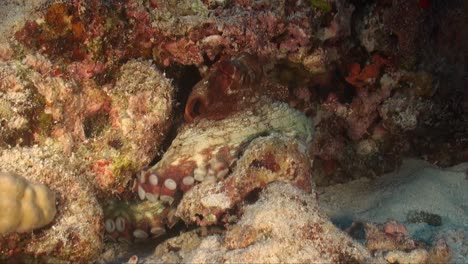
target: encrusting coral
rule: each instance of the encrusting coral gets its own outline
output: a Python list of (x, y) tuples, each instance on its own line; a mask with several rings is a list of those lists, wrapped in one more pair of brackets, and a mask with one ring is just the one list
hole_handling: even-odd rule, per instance
[[(149, 62), (139, 61), (130, 61), (121, 67), (115, 85), (101, 87), (91, 80), (80, 83), (60, 77), (48, 76), (46, 67), (36, 65), (38, 61), (49, 61), (45, 58), (32, 56), (22, 61), (13, 60), (6, 62), (0, 62), (0, 117), (2, 121), (0, 141), (0, 145), (30, 145), (42, 142), (50, 136), (59, 141), (66, 156), (74, 155), (79, 157), (76, 166), (80, 166), (83, 171), (91, 171), (89, 179), (103, 195), (117, 194), (122, 193), (135, 172), (148, 165), (159, 150), (160, 145), (171, 123), (173, 87), (169, 80)], [(44, 77), (39, 70), (46, 72)]]
[(0, 172), (0, 222), (0, 235), (5, 235), (12, 232), (17, 232), (21, 233), (45, 226), (52, 221), (56, 213), (55, 194), (43, 184), (31, 182), (19, 175), (11, 173)]
[(366, 247), (374, 256), (374, 262), (381, 263), (448, 263), (452, 256), (451, 251), (444, 239), (437, 240), (434, 245), (430, 248), (423, 243), (412, 239), (409, 234), (404, 225), (393, 220), (390, 220), (381, 225), (369, 223), (365, 224)]
[[(98, 109), (93, 109), (94, 114), (87, 117), (83, 122), (84, 130), (88, 132), (85, 143), (77, 152), (87, 164), (95, 174), (92, 178), (101, 189), (117, 193), (122, 193), (136, 172), (149, 165), (154, 156), (161, 150), (160, 146), (172, 122), (173, 96), (174, 88), (169, 80), (149, 62), (139, 61), (129, 61), (121, 67), (114, 86), (103, 88), (107, 95), (104, 99), (103, 105)], [(89, 104), (98, 107), (92, 93), (85, 96)], [(99, 95), (100, 90), (94, 90)]]

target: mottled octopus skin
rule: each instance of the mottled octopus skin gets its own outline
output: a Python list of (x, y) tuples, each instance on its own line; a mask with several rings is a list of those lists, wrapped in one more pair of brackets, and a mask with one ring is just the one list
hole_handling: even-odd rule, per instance
[(310, 173), (310, 161), (307, 152), (307, 147), (304, 143), (297, 139), (284, 135), (274, 133), (267, 136), (259, 137), (253, 140), (239, 159), (233, 171), (227, 178), (216, 183), (212, 183), (208, 182), (197, 185), (185, 194), (177, 209), (176, 215), (187, 223), (194, 222), (201, 226), (216, 224), (225, 212), (241, 202), (250, 193), (254, 190), (265, 187), (267, 184), (276, 181), (282, 181), (289, 182), (306, 191), (311, 192)]
[(273, 133), (277, 133), (295, 138), (304, 144), (310, 143), (312, 132), (312, 121), (303, 114), (284, 103), (276, 102), (263, 98), (249, 109), (234, 113), (225, 119), (219, 120), (198, 119), (195, 123), (183, 125), (180, 131), (163, 157), (156, 165), (140, 174), (135, 182), (134, 187), (140, 198), (156, 202), (161, 200), (172, 204), (175, 194), (179, 191), (186, 192), (197, 182), (216, 182), (225, 178), (229, 173), (244, 148), (255, 138)]
[(249, 107), (257, 102), (258, 98), (265, 96), (274, 100), (284, 101), (288, 95), (289, 92), (287, 87), (276, 83), (270, 82), (265, 73), (262, 63), (263, 59), (253, 55), (244, 53), (236, 57), (227, 59), (222, 59), (213, 66), (203, 79), (194, 86), (186, 104), (184, 117), (187, 122), (194, 122), (196, 118), (204, 118), (216, 120), (225, 118), (231, 114)]

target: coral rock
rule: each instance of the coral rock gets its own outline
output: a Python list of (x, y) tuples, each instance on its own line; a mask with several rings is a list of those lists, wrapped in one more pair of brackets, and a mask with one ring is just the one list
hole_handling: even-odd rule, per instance
[(97, 257), (102, 248), (102, 210), (95, 197), (91, 187), (77, 171), (72, 168), (61, 152), (60, 146), (49, 144), (41, 148), (37, 147), (31, 147), (4, 149), (0, 149), (0, 170), (22, 175), (29, 181), (33, 181), (47, 185), (55, 194), (57, 200), (56, 204), (57, 212), (55, 217), (49, 226), (27, 233), (11, 233), (0, 238), (0, 256), (4, 258), (21, 253), (26, 255), (39, 256), (44, 259), (55, 260), (59, 259), (77, 262), (87, 262)]
[[(198, 246), (193, 250), (175, 248), (171, 253), (177, 256), (176, 260), (187, 263), (208, 263), (212, 262), (221, 263), (259, 263), (299, 262), (316, 263), (361, 263), (370, 258), (369, 254), (363, 246), (357, 243), (333, 225), (320, 211), (314, 196), (286, 183), (277, 182), (268, 185), (260, 194), (259, 199), (253, 204), (245, 206), (243, 215), (238, 223), (228, 229), (224, 235), (215, 235), (209, 236), (197, 242)], [(156, 249), (156, 253), (162, 258), (169, 253)]]
[(0, 62), (0, 119), (3, 123), (0, 127), (0, 146), (7, 146), (40, 144), (50, 137), (59, 141), (66, 156), (77, 156), (75, 167), (89, 173), (85, 173), (103, 195), (123, 192), (135, 172), (147, 166), (157, 153), (160, 145), (171, 123), (173, 87), (169, 80), (149, 62), (137, 61), (129, 61), (121, 68), (114, 87), (101, 87), (90, 80), (81, 83), (48, 74), (48, 67), (42, 66), (50, 64), (46, 58), (39, 55), (26, 57), (22, 62), (16, 61)]

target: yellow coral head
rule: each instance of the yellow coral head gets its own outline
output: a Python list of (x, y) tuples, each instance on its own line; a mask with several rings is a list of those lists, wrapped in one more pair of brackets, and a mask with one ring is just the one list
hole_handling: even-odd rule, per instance
[(42, 227), (50, 223), (53, 219), (56, 213), (55, 198), (55, 194), (45, 185), (38, 183), (31, 182), (19, 175), (12, 173), (4, 172), (0, 172), (0, 235), (4, 235), (13, 232), (25, 232)]

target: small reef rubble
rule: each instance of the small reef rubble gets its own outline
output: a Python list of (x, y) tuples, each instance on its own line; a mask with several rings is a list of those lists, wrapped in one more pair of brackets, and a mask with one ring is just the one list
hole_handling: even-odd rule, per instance
[(412, 239), (404, 225), (393, 220), (390, 220), (383, 224), (376, 225), (371, 223), (366, 223), (364, 228), (366, 239), (366, 247), (372, 252), (377, 263), (447, 263), (450, 261), (452, 253), (444, 239), (440, 239), (436, 241), (435, 245), (430, 248), (423, 243)]

